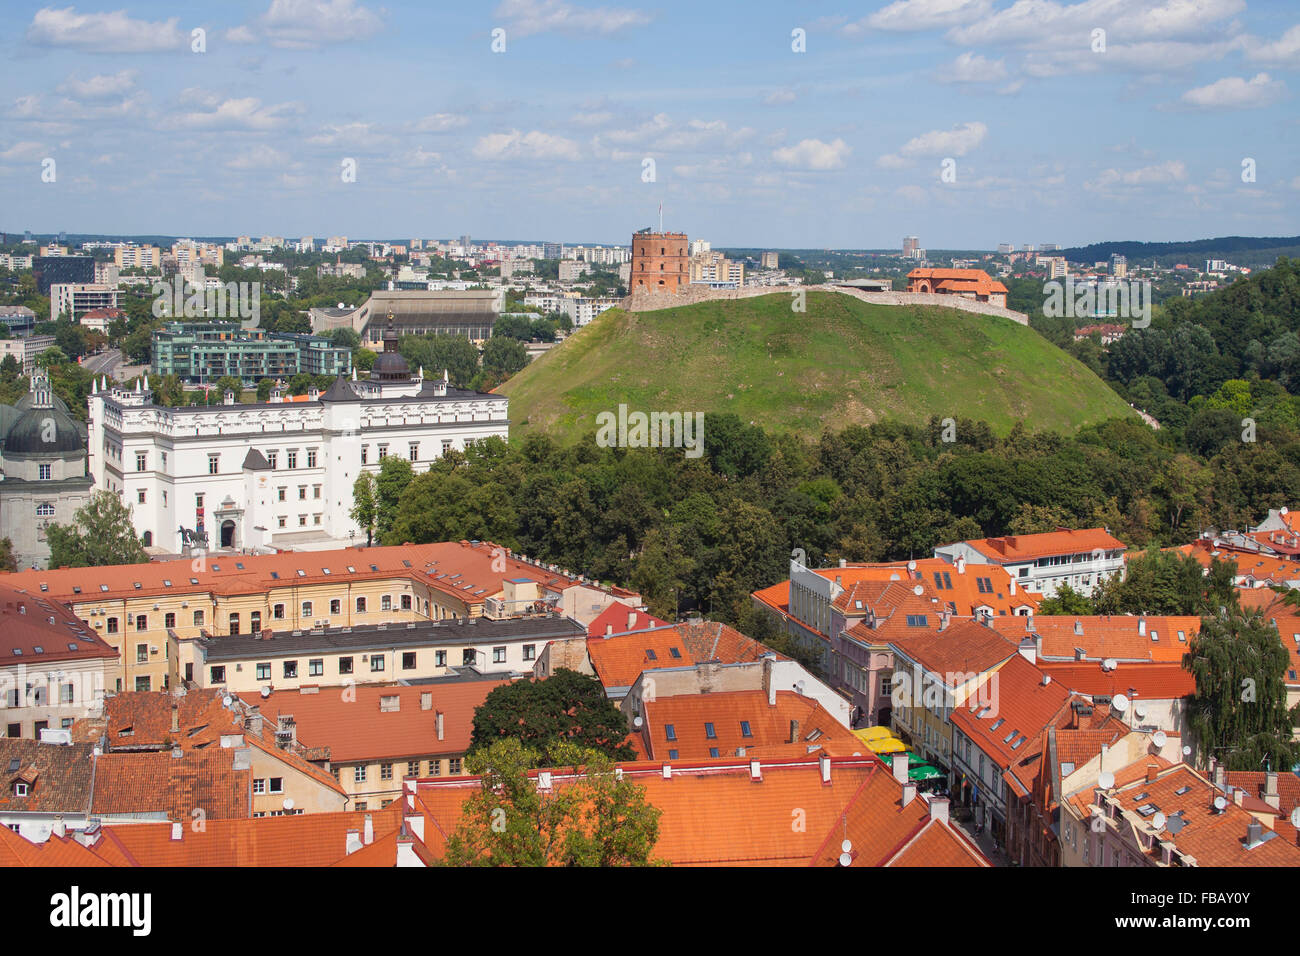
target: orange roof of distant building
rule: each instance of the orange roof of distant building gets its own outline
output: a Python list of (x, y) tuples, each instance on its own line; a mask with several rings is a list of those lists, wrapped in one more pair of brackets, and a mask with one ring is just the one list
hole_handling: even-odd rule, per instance
[[(645, 701), (645, 752), (650, 759), (695, 760), (716, 758), (736, 758), (742, 748), (744, 757), (770, 759), (805, 757), (818, 751), (837, 756), (863, 755), (868, 748), (815, 700), (790, 691), (776, 691), (776, 704), (769, 704), (767, 695), (762, 689), (677, 695)], [(673, 727), (673, 737), (669, 739), (666, 727)], [(795, 727), (798, 735), (791, 739)]]
[(929, 672), (941, 675), (981, 673), (996, 668), (1018, 653), (1016, 646), (992, 628), (970, 621), (960, 621), (949, 625), (943, 632), (927, 633), (892, 641), (890, 645), (896, 657), (896, 668), (901, 669), (897, 659), (900, 655), (916, 663)]
[(573, 586), (591, 587), (620, 598), (637, 597), (636, 592), (579, 581), (577, 576), (525, 561), (492, 543), (460, 541), (367, 548), (354, 547), (312, 552), (283, 552), (267, 555), (210, 555), (200, 571), (189, 558), (139, 564), (21, 571), (0, 576), (0, 586), (42, 593), (47, 598), (63, 602), (111, 600), (122, 596), (207, 593), (226, 596), (263, 593), (270, 587), (325, 582), (346, 574), (354, 581), (403, 576), (475, 606), (502, 592), (504, 580), (522, 578), (539, 583), (545, 589), (559, 594)]
[[(346, 696), (337, 688), (323, 688), (316, 691), (279, 690), (264, 698), (257, 693), (241, 694), (247, 703), (259, 705), (262, 716), (275, 728), (280, 717), (293, 717), (299, 744), (311, 748), (327, 748), (332, 762), (387, 759), (436, 754), (461, 754), (469, 749), (474, 712), (492, 690), (510, 681), (498, 679), (404, 686), (365, 684), (350, 686)], [(443, 715), (443, 739), (437, 739), (437, 715)], [(428, 708), (423, 705), (428, 694)]]
[(765, 654), (774, 653), (764, 645), (719, 622), (699, 622), (664, 626), (609, 636), (588, 637), (587, 643), (588, 654), (596, 674), (606, 689), (631, 687), (643, 671), (663, 667), (675, 667), (715, 661), (726, 664), (757, 661)]
[(68, 661), (92, 658), (117, 659), (118, 652), (99, 637), (63, 604), (35, 588), (21, 587), (14, 574), (0, 577), (0, 666), (19, 664), (41, 668), (44, 662)]
[(1119, 662), (1114, 670), (1104, 671), (1098, 662), (1069, 663), (1039, 662), (1040, 669), (1068, 688), (1082, 694), (1111, 696), (1122, 694), (1135, 699), (1158, 700), (1170, 700), (1195, 695), (1196, 688), (1194, 676), (1177, 663), (1145, 663)]
[(964, 542), (996, 563), (1015, 563), (1046, 557), (1097, 551), (1126, 550), (1126, 545), (1110, 534), (1104, 528), (1076, 529), (1061, 528), (1053, 532), (1023, 535), (1011, 535), (995, 538), (977, 539)]
[(1083, 660), (1111, 660), (1175, 663), (1181, 661), (1191, 641), (1199, 632), (1201, 620), (1195, 616), (1069, 615), (1039, 615), (1034, 618), (995, 618), (991, 625), (1010, 639), (1019, 641), (1028, 637), (1037, 638), (1040, 643), (1039, 657), (1055, 662), (1078, 661), (1078, 651), (1083, 651)]
[(234, 770), (234, 750), (217, 748), (212, 750), (184, 751), (176, 758), (168, 751), (141, 753), (107, 753), (94, 757), (94, 787), (92, 813), (105, 815), (156, 812), (166, 812), (168, 820), (189, 825), (193, 809), (202, 809), (206, 820), (248, 818), (251, 813), (250, 773)]
[(612, 629), (609, 633), (618, 634), (658, 627), (666, 627), (667, 623), (641, 610), (619, 603), (613, 603), (594, 619), (588, 627), (588, 636), (593, 637), (606, 635), (607, 629)]
[(1010, 767), (1023, 755), (1022, 747), (1065, 714), (1072, 694), (1056, 681), (1044, 682), (1044, 673), (1019, 654), (1015, 654), (991, 677), (988, 692), (979, 694), (951, 712), (950, 721), (1003, 769)]
[(1008, 291), (1005, 285), (993, 279), (986, 272), (977, 269), (915, 268), (908, 273), (907, 277), (909, 281), (928, 279), (932, 281), (936, 290), (974, 291), (978, 294), (1004, 293)]

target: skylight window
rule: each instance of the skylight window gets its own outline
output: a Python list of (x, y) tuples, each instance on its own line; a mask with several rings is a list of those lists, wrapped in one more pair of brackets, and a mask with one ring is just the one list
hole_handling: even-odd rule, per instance
[(215, 564), (212, 565), (212, 570), (215, 572), (219, 572), (221, 569), (219, 565)]
[(329, 575), (332, 573), (330, 568), (323, 567), (321, 570), (323, 575)]
[(169, 579), (164, 579), (163, 583), (164, 587), (168, 588), (172, 587), (172, 581)]
[(269, 573), (273, 580), (279, 580), (279, 575), (277, 571), (273, 571)]
[(996, 730), (1000, 728), (1005, 722), (1005, 718), (1000, 717), (995, 721), (991, 727), (992, 730)]
[(138, 590), (142, 588), (142, 586), (141, 582), (135, 581), (137, 582), (133, 582), (133, 585), (134, 589)]
[(682, 656), (679, 649), (675, 647), (670, 647), (670, 655), (674, 658), (679, 660)]
[(306, 576), (305, 570), (297, 569), (296, 572), (297, 576), (302, 577)]
[(658, 659), (654, 649), (646, 649), (646, 658), (653, 661)]
[(1004, 739), (1004, 743), (1008, 743), (1019, 734), (1019, 730), (1013, 729)]
[(101, 583), (100, 588), (102, 592), (106, 592), (109, 591), (109, 586), (106, 584), (102, 584)]
[(81, 594), (83, 589), (78, 585), (73, 585), (73, 592), (76, 594)]
[(675, 731), (675, 726), (672, 724), (665, 724), (665, 733), (667, 741), (676, 741), (677, 737)]
[(67, 646), (69, 650), (74, 651), (80, 650), (78, 644), (74, 642), (68, 642)]
[(40, 585), (40, 591), (44, 592), (48, 591), (48, 584), (43, 582)]
[(716, 739), (715, 725), (711, 722), (706, 722), (704, 726), (705, 726), (706, 739)]
[(1190, 785), (1185, 785), (1175, 791), (1175, 794), (1180, 796), (1189, 793), (1192, 789)]
[(192, 586), (193, 585), (197, 585), (199, 584), (199, 580), (195, 577), (191, 577), (189, 580)]
[(356, 570), (354, 566), (347, 566), (347, 569), (349, 573), (355, 573)]
[(910, 614), (906, 616), (906, 624), (910, 627), (924, 627), (928, 626), (927, 621), (927, 615), (921, 614)]
[(43, 654), (44, 652), (42, 645), (34, 645), (33, 649), (34, 653), (39, 654)]
[(243, 563), (237, 562), (236, 564), (236, 568), (242, 571), (245, 567)]
[(749, 721), (741, 721), (740, 724), (741, 732), (742, 736), (747, 738), (752, 737), (752, 733)]

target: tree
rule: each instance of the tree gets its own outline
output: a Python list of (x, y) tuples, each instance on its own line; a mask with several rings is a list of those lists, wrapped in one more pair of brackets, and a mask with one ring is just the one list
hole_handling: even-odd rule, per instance
[(1213, 754), (1231, 770), (1290, 769), (1300, 758), (1300, 747), (1291, 739), (1296, 716), (1287, 709), (1286, 673), (1289, 667), (1289, 654), (1275, 626), (1269, 623), (1258, 610), (1225, 612), (1204, 617), (1200, 632), (1191, 641), (1182, 666), (1195, 676), (1197, 689), (1189, 704), (1189, 725), (1208, 754)]
[(72, 522), (68, 525), (51, 524), (46, 531), (51, 553), (48, 565), (53, 568), (145, 563), (150, 559), (134, 530), (130, 509), (117, 494), (101, 490), (93, 493), (89, 501), (75, 512)]
[(354, 350), (352, 356), (352, 365), (360, 372), (368, 372), (372, 369), (377, 358), (377, 353), (369, 349), (359, 347)]
[(353, 491), (354, 503), (348, 514), (367, 534), (367, 546), (372, 545), (377, 515), (376, 485), (374, 476), (370, 472), (362, 471), (354, 483)]
[(257, 385), (257, 401), (264, 402), (268, 401), (275, 382), (269, 378), (261, 378)]
[(1239, 606), (1235, 584), (1236, 563), (1212, 559), (1208, 573), (1194, 557), (1174, 551), (1151, 550), (1127, 562), (1123, 579), (1112, 577), (1101, 584), (1092, 597), (1096, 614), (1198, 615), (1216, 613), (1222, 607), (1234, 610)]
[(526, 347), (520, 342), (510, 338), (493, 336), (487, 343), (483, 350), (482, 365), (484, 371), (495, 374), (501, 382), (524, 368), (529, 360)]
[(551, 678), (520, 680), (494, 688), (475, 712), (470, 752), (482, 751), (503, 738), (514, 738), (539, 751), (543, 761), (551, 765), (561, 758), (558, 745), (567, 741), (583, 747), (595, 749), (615, 759), (632, 760), (636, 754), (628, 739), (627, 720), (614, 703), (607, 698), (597, 678), (560, 667)]
[(1092, 603), (1087, 596), (1075, 590), (1067, 583), (1061, 586), (1053, 596), (1043, 599), (1040, 604), (1038, 612), (1041, 615), (1066, 615), (1071, 616), (1090, 615), (1094, 613)]
[(378, 476), (375, 483), (376, 516), (375, 521), (377, 535), (382, 542), (392, 527), (401, 503), (401, 498), (414, 477), (413, 469), (409, 460), (395, 455), (388, 455), (381, 462)]
[(169, 407), (178, 407), (184, 400), (184, 389), (180, 378), (174, 374), (170, 374), (162, 378), (157, 387), (156, 394), (160, 403)]
[(40, 367), (45, 368), (65, 364), (69, 362), (69, 357), (59, 346), (55, 345), (48, 348), (39, 354), (36, 359), (36, 364)]
[(15, 572), (18, 570), (17, 556), (14, 552), (13, 546), (10, 538), (6, 537), (0, 540), (0, 571)]
[(576, 866), (593, 867), (657, 865), (650, 855), (658, 839), (661, 811), (646, 800), (644, 788), (616, 771), (611, 758), (600, 752), (565, 743), (559, 749), (564, 767), (556, 769), (551, 790), (543, 791), (528, 771), (539, 766), (540, 753), (509, 737), (465, 758), (468, 771), (481, 776), (480, 789), (463, 804), (459, 825), (448, 838), (444, 866)]
[(361, 337), (354, 329), (345, 326), (333, 329), (326, 336), (334, 348), (343, 348), (354, 350), (361, 346)]

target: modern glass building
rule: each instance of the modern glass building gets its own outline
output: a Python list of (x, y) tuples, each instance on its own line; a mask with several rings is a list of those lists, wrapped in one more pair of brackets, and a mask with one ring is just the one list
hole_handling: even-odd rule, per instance
[(351, 351), (346, 348), (335, 348), (323, 337), (301, 334), (273, 333), (260, 329), (244, 329), (229, 321), (208, 323), (171, 323), (153, 333), (152, 374), (163, 376), (174, 374), (188, 383), (212, 383), (224, 376), (233, 376), (250, 385), (263, 378), (282, 379), (304, 372), (319, 375), (349, 374), (351, 370)]

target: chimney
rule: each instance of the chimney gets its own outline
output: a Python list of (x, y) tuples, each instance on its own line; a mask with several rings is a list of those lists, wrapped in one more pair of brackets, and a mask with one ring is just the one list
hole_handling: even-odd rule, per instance
[(1037, 643), (1033, 636), (1027, 636), (1018, 643), (1018, 653), (1032, 664), (1036, 664), (1037, 656)]
[(60, 838), (64, 838), (66, 835), (66, 826), (63, 815), (58, 815), (56, 818), (52, 828), (52, 834)]
[(422, 814), (404, 815), (404, 824), (407, 831), (412, 833), (422, 841), (424, 838), (424, 817)]
[(896, 753), (891, 756), (891, 764), (894, 777), (897, 781), (905, 785), (908, 783), (909, 759), (907, 753)]
[(444, 740), (445, 727), (444, 724), (444, 715), (442, 711), (437, 711), (435, 720), (436, 726), (436, 735), (438, 740), (440, 741)]
[(939, 619), (939, 625), (938, 630), (941, 632), (945, 630), (949, 625), (950, 621), (950, 613), (946, 610), (940, 612)]
[(763, 678), (769, 705), (774, 707), (776, 703), (776, 687), (774, 677), (774, 673), (775, 660), (772, 658), (765, 658), (764, 663)]
[(251, 705), (248, 709), (248, 713), (245, 719), (245, 728), (251, 736), (260, 738), (262, 735), (262, 717), (260, 713), (260, 705)]
[(1074, 635), (1083, 635), (1083, 627), (1081, 622), (1077, 618), (1074, 623)]
[(955, 560), (956, 570), (958, 574), (964, 574), (965, 570), (966, 560), (964, 555), (958, 555)]
[(235, 393), (231, 390), (227, 389), (224, 393), (223, 398), (223, 403), (228, 406), (236, 404)]
[(96, 821), (92, 821), (83, 829), (79, 831), (74, 831), (74, 838), (80, 844), (89, 848), (93, 848), (98, 842), (102, 835), (101, 824)]
[(1265, 775), (1265, 787), (1262, 798), (1267, 804), (1275, 809), (1280, 809), (1280, 798), (1278, 788), (1278, 774), (1274, 771), (1267, 771)]
[(174, 821), (171, 826), (171, 841), (181, 841), (183, 833), (183, 824)]
[(363, 844), (362, 844), (359, 831), (354, 829), (349, 829), (346, 834), (346, 854), (349, 855), (361, 849)]
[(1245, 795), (1245, 789), (1238, 787), (1236, 787), (1231, 789), (1231, 797), (1233, 801), (1237, 806), (1241, 806), (1243, 804)]
[(933, 795), (928, 798), (929, 806), (929, 815), (931, 820), (943, 823), (947, 823), (949, 819), (950, 802), (947, 797)]
[(835, 583), (837, 587), (842, 587), (842, 576), (838, 575), (835, 578)]
[(839, 567), (844, 569), (847, 565), (847, 560), (844, 558), (839, 558)]
[(1041, 681), (1042, 686), (1048, 686), (1051, 682), (1051, 676), (1047, 673), (1043, 673)]
[(908, 780), (902, 784), (902, 793), (901, 806), (904, 807), (908, 806), (916, 796), (917, 790), (916, 782)]
[(752, 781), (757, 782), (762, 782), (761, 763), (756, 759), (750, 760), (750, 776)]
[(799, 741), (800, 722), (796, 719), (792, 719), (790, 722), (790, 738), (789, 743), (793, 744)]
[(179, 718), (179, 704), (173, 701), (171, 708), (171, 733), (178, 733), (180, 729)]
[(372, 844), (374, 840), (374, 829), (372, 816), (367, 812), (364, 822), (364, 828), (363, 841), (364, 845), (368, 846)]
[(1260, 843), (1262, 836), (1263, 828), (1261, 823), (1257, 820), (1252, 818), (1251, 822), (1247, 825), (1247, 833), (1246, 840), (1247, 848), (1252, 848)]
[(1226, 791), (1227, 787), (1226, 782), (1226, 767), (1221, 763), (1216, 763), (1213, 769), (1213, 777), (1215, 786), (1221, 791)]
[(831, 781), (831, 761), (829, 755), (823, 754), (819, 758), (819, 767), (821, 775), (822, 784), (829, 784)]
[(1012, 596), (1016, 595), (1017, 587), (1016, 580), (1015, 582), (1014, 578), (1010, 580), (1009, 587), (1009, 592)]
[(1157, 764), (1153, 763), (1146, 764), (1146, 782), (1151, 783), (1155, 782), (1158, 776), (1159, 768)]

